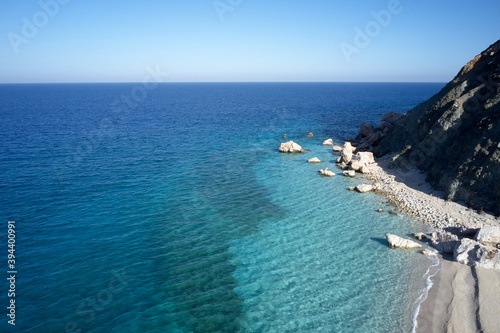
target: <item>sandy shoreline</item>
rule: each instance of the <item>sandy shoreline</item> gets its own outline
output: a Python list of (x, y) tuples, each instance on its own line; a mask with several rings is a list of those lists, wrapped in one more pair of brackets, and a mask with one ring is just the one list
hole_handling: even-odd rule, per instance
[[(455, 262), (452, 258), (439, 256), (443, 266), (431, 280), (433, 284), (426, 298), (421, 304), (417, 319), (417, 325), (414, 332), (498, 332), (500, 327), (500, 270), (492, 270), (468, 266)], [(374, 182), (375, 188), (384, 195), (403, 212), (421, 219), (433, 228), (460, 227), (476, 228), (486, 224), (500, 225), (499, 221), (493, 216), (488, 214), (479, 214), (461, 204), (444, 200), (442, 192), (434, 191), (429, 184), (425, 182), (425, 175), (417, 171), (405, 173), (400, 170), (387, 168), (391, 157), (378, 159), (376, 164), (371, 165), (370, 174), (366, 177)]]
[(498, 332), (500, 325), (500, 301), (499, 297), (500, 287), (500, 272), (496, 270), (491, 270), (466, 266), (447, 259), (442, 259), (443, 267), (433, 279), (433, 285), (429, 292), (427, 299), (423, 302), (418, 316), (416, 332)]

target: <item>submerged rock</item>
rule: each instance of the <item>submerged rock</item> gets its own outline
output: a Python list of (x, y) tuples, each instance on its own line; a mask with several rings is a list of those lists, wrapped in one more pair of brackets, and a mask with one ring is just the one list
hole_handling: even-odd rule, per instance
[(313, 137), (314, 136), (312, 132), (310, 132), (306, 135), (309, 137)]
[(280, 144), (279, 149), (280, 152), (289, 153), (300, 153), (304, 152), (304, 151), (301, 146), (296, 143), (292, 141), (287, 141), (289, 142), (282, 143)]
[(422, 245), (411, 240), (405, 239), (400, 237), (396, 235), (387, 233), (386, 238), (390, 247), (401, 248), (405, 249), (420, 248), (422, 247)]

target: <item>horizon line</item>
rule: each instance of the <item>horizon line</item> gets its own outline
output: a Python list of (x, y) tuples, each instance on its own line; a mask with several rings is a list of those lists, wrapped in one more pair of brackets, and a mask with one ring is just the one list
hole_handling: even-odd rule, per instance
[[(450, 81), (161, 81), (155, 83), (164, 84), (175, 84), (179, 83), (192, 84), (206, 84), (229, 83), (253, 83), (257, 84), (264, 83), (446, 83)], [(95, 82), (0, 82), (0, 85), (18, 85), (41, 84), (110, 84), (140, 84), (143, 82), (137, 81), (97, 81)]]

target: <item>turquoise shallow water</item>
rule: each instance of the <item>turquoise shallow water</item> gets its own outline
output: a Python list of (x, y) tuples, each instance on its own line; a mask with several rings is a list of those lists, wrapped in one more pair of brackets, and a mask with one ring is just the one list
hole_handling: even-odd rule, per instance
[[(354, 136), (361, 121), (375, 122), (388, 110), (403, 112), (440, 90), (441, 84), (169, 84), (159, 85), (134, 106), (115, 108), (116, 101), (133, 91), (135, 84), (41, 85), (0, 85), (0, 110), (3, 122), (0, 128), (0, 220), (16, 220), (17, 285), (17, 327), (7, 327), (6, 319), (0, 323), (1, 330), (28, 332), (395, 332), (411, 331), (415, 302), (425, 284), (424, 274), (430, 263), (415, 252), (388, 249), (383, 236), (387, 231), (404, 235), (422, 228), (409, 218), (374, 212), (385, 205), (384, 200), (371, 193), (360, 195), (346, 190), (360, 180), (342, 177), (322, 178), (316, 172), (327, 165), (336, 172), (331, 148), (320, 146), (323, 139)], [(312, 152), (302, 155), (287, 155), (276, 152), (283, 133)], [(313, 155), (324, 161), (320, 166), (305, 163)], [(6, 249), (6, 228), (0, 232), (0, 248)], [(0, 302), (7, 304), (6, 294), (0, 291)], [(316, 137), (305, 137), (310, 130)], [(8, 290), (5, 280), (0, 288)]]
[[(423, 228), (420, 224), (403, 217), (375, 212), (379, 207), (386, 209), (383, 198), (377, 198), (373, 193), (361, 194), (348, 191), (347, 187), (359, 184), (363, 180), (347, 178), (339, 175), (333, 178), (327, 178), (316, 175), (317, 170), (326, 164), (317, 165), (305, 163), (307, 157), (316, 156), (323, 161), (332, 161), (330, 147), (321, 147), (316, 139), (301, 139), (311, 151), (307, 154), (290, 156), (281, 155), (262, 162), (256, 168), (258, 179), (269, 188), (271, 201), (286, 210), (285, 217), (277, 221), (264, 220), (257, 232), (247, 237), (233, 241), (230, 250), (236, 254), (234, 261), (236, 266), (235, 276), (239, 283), (236, 291), (244, 298), (245, 318), (243, 326), (247, 332), (406, 332), (411, 325), (411, 314), (421, 289), (409, 289), (415, 283), (423, 287), (422, 282), (411, 278), (413, 273), (422, 278), (424, 268), (428, 265), (427, 259), (414, 252), (394, 251), (386, 246), (384, 234), (389, 232), (405, 235)], [(330, 169), (337, 171), (333, 164)]]

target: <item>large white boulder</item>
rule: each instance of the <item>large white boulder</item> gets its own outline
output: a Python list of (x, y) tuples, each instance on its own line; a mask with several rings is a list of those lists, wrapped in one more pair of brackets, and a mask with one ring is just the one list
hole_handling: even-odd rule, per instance
[(484, 225), (483, 227), (479, 229), (474, 238), (477, 241), (485, 245), (494, 245), (500, 243), (500, 227), (496, 226), (488, 225)]
[(401, 248), (405, 249), (420, 248), (422, 247), (422, 245), (414, 241), (402, 238), (396, 235), (387, 233), (386, 238), (390, 247)]
[(454, 257), (457, 262), (471, 266), (474, 266), (486, 268), (500, 269), (500, 251), (494, 249), (490, 249), (476, 241), (467, 238), (463, 238), (455, 249), (454, 253)]
[(328, 139), (324, 141), (323, 141), (322, 145), (332, 145), (333, 147), (333, 139), (329, 138), (331, 139)]
[(341, 162), (343, 162), (347, 164), (351, 162), (355, 148), (352, 146), (350, 142), (345, 142), (341, 152)]
[(289, 142), (282, 143), (280, 144), (279, 149), (280, 152), (289, 153), (298, 153), (303, 152), (303, 150), (301, 146), (296, 143), (292, 141), (287, 141)]

